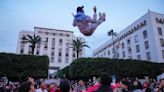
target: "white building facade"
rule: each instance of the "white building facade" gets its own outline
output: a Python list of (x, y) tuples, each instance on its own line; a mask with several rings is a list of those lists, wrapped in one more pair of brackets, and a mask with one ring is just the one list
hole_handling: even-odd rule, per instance
[[(93, 51), (93, 57), (97, 57), (112, 58), (113, 58), (114, 53), (116, 55), (118, 59), (131, 59), (144, 60), (152, 62), (164, 63), (164, 14), (157, 13), (149, 11), (147, 13), (130, 25), (122, 31), (116, 36), (115, 36), (113, 40), (111, 39)], [(113, 49), (114, 46), (114, 51)]]
[[(49, 74), (54, 73), (58, 70), (63, 68), (69, 65), (77, 56), (76, 57), (76, 52), (71, 48), (69, 47), (73, 47), (69, 44), (73, 39), (75, 40), (78, 39), (76, 38), (81, 39), (81, 41), (86, 41), (82, 38), (78, 37), (75, 37), (72, 31), (61, 30), (46, 28), (38, 27), (34, 27), (34, 32), (22, 30), (19, 34), (19, 35), (17, 47), (17, 54), (31, 54), (31, 50), (32, 51), (29, 45), (30, 45), (29, 43), (25, 44), (21, 43), (22, 39), (21, 39), (22, 37), (28, 35), (26, 34), (33, 36), (35, 32), (35, 35), (40, 36), (43, 42), (41, 44), (37, 44), (35, 49), (34, 51), (34, 55), (47, 55), (49, 58)], [(84, 57), (84, 48), (81, 49), (83, 50), (79, 53), (79, 57)]]

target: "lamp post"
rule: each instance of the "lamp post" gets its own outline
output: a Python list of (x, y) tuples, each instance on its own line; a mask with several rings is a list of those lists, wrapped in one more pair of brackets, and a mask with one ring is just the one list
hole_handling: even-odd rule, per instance
[(112, 36), (112, 43), (113, 49), (112, 47), (113, 53), (113, 58), (116, 58), (116, 53), (114, 43), (114, 36), (117, 36), (117, 33), (113, 31), (115, 30), (111, 29), (112, 30), (108, 31), (108, 36)]

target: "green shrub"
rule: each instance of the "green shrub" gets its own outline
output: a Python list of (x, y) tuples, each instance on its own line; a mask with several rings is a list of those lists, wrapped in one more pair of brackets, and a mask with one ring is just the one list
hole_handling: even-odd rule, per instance
[(28, 77), (28, 76), (32, 76), (36, 78), (41, 77), (47, 77), (48, 73), (48, 70), (49, 60), (47, 56), (42, 56), (26, 55), (9, 54), (5, 53), (0, 53), (0, 76), (6, 76), (10, 79), (16, 79), (16, 80)]
[[(154, 63), (146, 61), (134, 60), (126, 59), (128, 60), (121, 59), (117, 59), (99, 58), (79, 58), (81, 59), (77, 59), (70, 64), (69, 68), (68, 70), (68, 66), (66, 70), (64, 69), (63, 69), (59, 71), (63, 73), (61, 74), (65, 74), (71, 78), (75, 79), (86, 78), (92, 78), (94, 76), (98, 76), (101, 74), (99, 73), (106, 72), (111, 73), (113, 75), (119, 76), (136, 77), (142, 77), (147, 76), (154, 77), (159, 74), (163, 72), (164, 72), (164, 64)], [(63, 72), (67, 70), (67, 73), (65, 72), (66, 73)], [(69, 73), (68, 71), (69, 69)]]

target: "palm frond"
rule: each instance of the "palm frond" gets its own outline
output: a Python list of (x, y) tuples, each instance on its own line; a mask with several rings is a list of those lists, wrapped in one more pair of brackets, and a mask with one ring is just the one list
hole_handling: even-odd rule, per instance
[(83, 45), (83, 47), (87, 47), (89, 48), (91, 47), (87, 45)]
[(21, 43), (26, 43), (24, 44), (28, 43), (32, 44), (30, 46), (33, 50), (34, 51), (36, 44), (41, 44), (42, 40), (41, 42), (41, 37), (40, 36), (36, 36), (35, 34), (32, 36), (28, 34), (27, 35), (22, 37), (21, 39), (22, 39)]
[(33, 40), (34, 37), (30, 35), (27, 34), (27, 38), (30, 38), (28, 39)]
[(21, 39), (22, 41), (19, 43), (24, 43), (24, 44), (28, 42), (28, 38), (27, 40), (26, 36), (25, 36), (21, 37)]

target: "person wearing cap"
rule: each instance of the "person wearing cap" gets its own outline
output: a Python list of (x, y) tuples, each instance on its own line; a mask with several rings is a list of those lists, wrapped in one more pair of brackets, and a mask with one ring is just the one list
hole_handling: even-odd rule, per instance
[(91, 36), (99, 25), (103, 22), (105, 21), (105, 13), (101, 14), (103, 13), (99, 13), (99, 18), (97, 21), (97, 10), (95, 6), (93, 9), (94, 13), (93, 18), (89, 17), (90, 16), (85, 15), (84, 10), (83, 11), (84, 6), (80, 6), (82, 7), (77, 7), (77, 14), (76, 15), (72, 15), (74, 16), (73, 24), (74, 28), (76, 25), (80, 31), (80, 32), (86, 36)]

